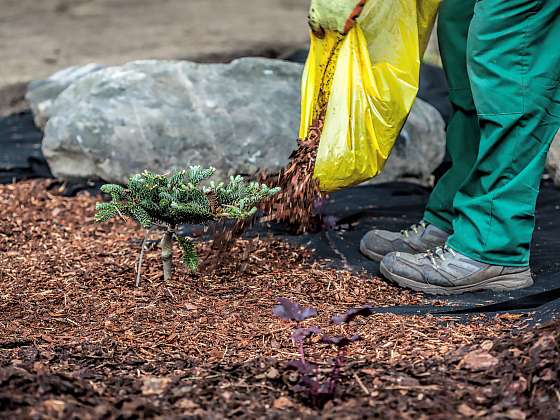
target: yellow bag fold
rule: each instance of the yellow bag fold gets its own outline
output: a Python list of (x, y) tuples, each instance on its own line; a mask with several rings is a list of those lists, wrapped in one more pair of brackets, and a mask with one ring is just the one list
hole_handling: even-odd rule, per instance
[(314, 175), (319, 181), (321, 190), (330, 192), (368, 180), (381, 172), (415, 100), (418, 91), (420, 63), (433, 27), (440, 0), (368, 0), (356, 26), (343, 36), (335, 32), (328, 32), (322, 40), (311, 33), (310, 53), (305, 67), (302, 85), (302, 103), (300, 137), (305, 138), (312, 122), (322, 110), (326, 109), (322, 134), (317, 156)]

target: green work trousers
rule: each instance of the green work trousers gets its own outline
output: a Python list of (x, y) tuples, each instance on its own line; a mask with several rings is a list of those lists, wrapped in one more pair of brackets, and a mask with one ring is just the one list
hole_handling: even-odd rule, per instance
[(525, 266), (529, 264), (530, 245), (534, 228), (536, 201), (549, 147), (560, 125), (560, 0), (443, 0), (439, 16), (438, 31), (442, 59), (450, 88), (450, 98), (454, 111), (448, 126), (446, 146), (453, 164), (433, 189), (425, 214), (425, 220), (450, 233), (448, 244), (452, 249), (477, 261), (504, 266)]

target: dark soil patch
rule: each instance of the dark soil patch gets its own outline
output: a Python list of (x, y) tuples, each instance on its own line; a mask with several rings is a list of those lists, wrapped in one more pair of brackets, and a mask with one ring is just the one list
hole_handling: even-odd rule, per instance
[(175, 418), (289, 418), (344, 418), (355, 419), (376, 417), (387, 418), (493, 418), (497, 419), (558, 418), (560, 407), (558, 391), (560, 368), (559, 337), (560, 325), (556, 324), (540, 330), (531, 331), (514, 338), (506, 336), (474, 346), (464, 347), (438, 358), (424, 358), (419, 355), (414, 363), (354, 361), (343, 370), (335, 399), (320, 410), (308, 406), (306, 401), (293, 391), (298, 378), (295, 372), (286, 369), (286, 363), (271, 359), (252, 360), (242, 364), (194, 366), (186, 353), (179, 352), (146, 359), (133, 352), (121, 350), (116, 343), (108, 341), (94, 345), (53, 346), (47, 349), (28, 346), (0, 352), (0, 410), (5, 418), (43, 417), (56, 418), (150, 418), (160, 416)]

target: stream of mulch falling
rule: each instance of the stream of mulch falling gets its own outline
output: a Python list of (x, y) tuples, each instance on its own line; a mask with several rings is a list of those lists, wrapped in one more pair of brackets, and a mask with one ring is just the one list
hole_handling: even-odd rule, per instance
[[(134, 288), (134, 265), (143, 234), (134, 224), (117, 221), (97, 225), (93, 221), (95, 202), (101, 199), (81, 192), (76, 198), (63, 198), (45, 181), (30, 181), (0, 186), (0, 418), (99, 418), (188, 417), (202, 418), (247, 417), (252, 418), (340, 416), (351, 419), (377, 415), (387, 418), (428, 418), (479, 417), (518, 419), (534, 417), (555, 418), (559, 412), (559, 325), (537, 330), (523, 330), (524, 317), (504, 314), (491, 320), (478, 315), (465, 324), (451, 318), (417, 317), (380, 314), (335, 326), (330, 317), (360, 305), (386, 306), (425, 303), (422, 295), (394, 287), (379, 278), (326, 267), (328, 263), (312, 258), (312, 251), (270, 238), (238, 239), (230, 253), (211, 273), (191, 274), (178, 263), (173, 282), (163, 282), (157, 247), (147, 252), (142, 286)], [(326, 335), (359, 335), (361, 339), (348, 347), (335, 398), (318, 408), (295, 389), (299, 374), (287, 368), (287, 362), (299, 356), (290, 336), (295, 327), (319, 326)], [(280, 296), (317, 309), (318, 315), (298, 324), (275, 317), (271, 309)], [(313, 338), (306, 342), (307, 357), (319, 367), (319, 375), (328, 370), (338, 350)], [(198, 244), (203, 257), (211, 252), (209, 242)]]
[(321, 208), (326, 202), (327, 194), (320, 191), (319, 183), (314, 177), (315, 162), (326, 111), (322, 111), (311, 123), (307, 137), (303, 139), (298, 139), (298, 147), (290, 155), (288, 164), (278, 174), (270, 174), (263, 170), (256, 176), (258, 181), (272, 187), (279, 187), (280, 191), (272, 197), (265, 200), (259, 204), (257, 214), (247, 219), (239, 220), (233, 223), (219, 223), (214, 226), (211, 246), (212, 252), (204, 261), (202, 266), (208, 270), (214, 270), (220, 263), (229, 254), (236, 243), (248, 229), (258, 223), (269, 222), (283, 223), (290, 230), (297, 234), (319, 231), (323, 226), (323, 221), (321, 215)]

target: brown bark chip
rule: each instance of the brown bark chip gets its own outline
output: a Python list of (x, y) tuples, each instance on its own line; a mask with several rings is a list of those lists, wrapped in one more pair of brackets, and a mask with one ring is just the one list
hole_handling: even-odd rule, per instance
[(478, 371), (493, 368), (498, 364), (499, 360), (486, 351), (482, 350), (474, 350), (466, 355), (461, 362), (460, 365), (466, 369), (474, 371)]

